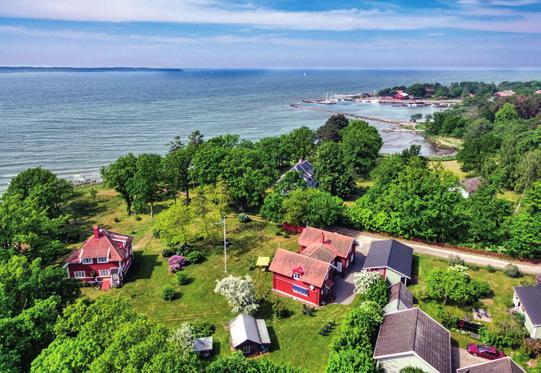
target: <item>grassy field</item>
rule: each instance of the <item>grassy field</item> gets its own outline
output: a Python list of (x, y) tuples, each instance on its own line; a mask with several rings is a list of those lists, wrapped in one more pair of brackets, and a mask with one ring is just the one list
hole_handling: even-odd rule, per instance
[(467, 177), (468, 175), (460, 169), (460, 165), (457, 160), (443, 161), (435, 161), (437, 160), (431, 162), (435, 164), (438, 163), (446, 170), (451, 172), (461, 180)]
[[(492, 273), (482, 267), (477, 270), (469, 270), (472, 278), (484, 280), (489, 283), (494, 293), (493, 297), (481, 300), (474, 305), (465, 306), (447, 305), (444, 308), (462, 317), (469, 316), (474, 322), (481, 322), (473, 319), (472, 307), (487, 309), (492, 316), (493, 322), (497, 320), (503, 321), (512, 319), (508, 309), (512, 307), (513, 291), (513, 286), (517, 286), (525, 284), (534, 284), (535, 280), (533, 276), (524, 276), (520, 278), (511, 278), (507, 276), (501, 271), (497, 271)], [(432, 257), (415, 255), (415, 271), (418, 275), (418, 284), (409, 287), (416, 299), (419, 299), (418, 295), (428, 273), (435, 269), (440, 269), (448, 267), (448, 262), (444, 260)], [(418, 306), (433, 317), (437, 319), (437, 311), (441, 304), (440, 302), (429, 300), (418, 300)], [(479, 343), (479, 341), (456, 331), (452, 331), (452, 337), (455, 343), (461, 347), (465, 348), (468, 343)], [(514, 351), (509, 349), (505, 351), (507, 355), (513, 356)]]
[[(106, 293), (94, 288), (83, 288), (83, 294), (92, 298), (99, 296), (122, 296), (128, 298), (136, 310), (169, 327), (175, 328), (185, 321), (205, 320), (216, 326), (215, 338), (218, 354), (228, 354), (230, 350), (227, 324), (234, 316), (224, 298), (213, 291), (216, 280), (224, 278), (223, 246), (208, 247), (210, 254), (204, 263), (189, 266), (184, 270), (193, 280), (190, 284), (182, 286), (176, 284), (174, 275), (169, 272), (167, 262), (160, 254), (165, 244), (152, 236), (152, 222), (149, 216), (143, 214), (138, 218), (125, 212), (125, 206), (121, 199), (109, 191), (100, 189), (97, 198), (98, 207), (95, 215), (84, 222), (89, 227), (97, 223), (111, 230), (134, 235), (136, 261), (131, 269), (126, 283), (122, 288), (110, 290)], [(228, 221), (228, 235), (231, 245), (228, 251), (228, 273), (238, 275), (250, 274), (256, 283), (258, 297), (262, 299), (258, 316), (266, 318), (273, 345), (269, 357), (275, 361), (286, 362), (311, 372), (321, 372), (326, 363), (331, 336), (324, 337), (318, 334), (323, 325), (332, 320), (338, 321), (352, 306), (330, 305), (317, 310), (314, 316), (303, 315), (301, 303), (284, 298), (280, 298), (294, 314), (289, 318), (280, 320), (272, 317), (271, 301), (277, 298), (271, 291), (271, 274), (257, 269), (250, 270), (250, 263), (260, 255), (272, 256), (278, 247), (296, 250), (298, 236), (277, 235), (278, 228), (266, 222), (254, 221), (243, 224), (231, 217)], [(164, 301), (159, 295), (164, 285), (172, 285), (180, 291), (181, 295), (176, 301)]]

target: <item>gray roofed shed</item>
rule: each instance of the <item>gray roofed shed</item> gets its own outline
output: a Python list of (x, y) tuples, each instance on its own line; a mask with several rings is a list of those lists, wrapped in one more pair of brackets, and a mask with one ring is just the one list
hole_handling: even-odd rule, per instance
[(406, 307), (410, 308), (413, 307), (413, 296), (405, 284), (399, 282), (389, 287), (389, 302), (396, 300), (398, 300), (403, 303)]
[(387, 267), (411, 279), (413, 256), (413, 249), (410, 247), (395, 240), (378, 240), (371, 243), (368, 254), (364, 263), (363, 269), (370, 269)]
[(196, 338), (194, 342), (194, 351), (197, 352), (202, 352), (211, 351), (213, 348), (213, 338), (211, 335), (210, 337), (206, 337)]
[(534, 286), (517, 286), (513, 288), (518, 297), (533, 325), (541, 325), (541, 284), (538, 284)]
[(503, 358), (470, 366), (458, 369), (456, 373), (522, 373), (526, 372), (519, 366), (509, 357), (505, 357)]
[(431, 318), (419, 308), (410, 309), (387, 314), (385, 317), (380, 329), (374, 350), (374, 357), (376, 360), (385, 358), (391, 356), (407, 355), (409, 353), (414, 353), (439, 372), (451, 373), (451, 353), (450, 334), (448, 330)]
[(249, 315), (240, 314), (230, 322), (229, 326), (232, 346), (236, 348), (245, 342), (250, 341), (259, 344), (270, 344), (270, 340), (267, 328), (265, 322), (265, 320), (261, 319), (256, 320), (255, 318)]

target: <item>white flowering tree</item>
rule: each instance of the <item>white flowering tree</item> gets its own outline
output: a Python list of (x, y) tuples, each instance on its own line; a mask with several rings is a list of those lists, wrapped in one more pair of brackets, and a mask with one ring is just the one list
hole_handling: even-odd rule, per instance
[(190, 323), (184, 321), (179, 328), (175, 329), (171, 335), (168, 340), (182, 355), (187, 355), (193, 352), (195, 344), (195, 334), (193, 328)]
[(247, 275), (244, 277), (239, 277), (231, 275), (217, 282), (214, 291), (227, 299), (229, 304), (232, 308), (232, 312), (237, 313), (251, 314), (258, 309), (255, 286), (251, 277)]
[(362, 270), (354, 275), (354, 280), (355, 292), (359, 294), (363, 294), (374, 284), (382, 277), (378, 272), (372, 271)]

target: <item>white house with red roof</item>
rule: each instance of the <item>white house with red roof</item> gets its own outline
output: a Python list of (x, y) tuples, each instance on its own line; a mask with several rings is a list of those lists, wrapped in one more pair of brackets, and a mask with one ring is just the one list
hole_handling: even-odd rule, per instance
[(67, 270), (68, 276), (86, 282), (94, 282), (101, 283), (103, 289), (121, 286), (133, 260), (132, 243), (133, 237), (112, 232), (96, 226), (93, 229), (93, 235), (87, 239), (79, 250), (73, 252), (68, 258), (64, 266)]
[(301, 234), (298, 241), (300, 247), (299, 254), (330, 263), (340, 275), (344, 274), (354, 261), (356, 242), (354, 238), (340, 234), (311, 227), (306, 227)]

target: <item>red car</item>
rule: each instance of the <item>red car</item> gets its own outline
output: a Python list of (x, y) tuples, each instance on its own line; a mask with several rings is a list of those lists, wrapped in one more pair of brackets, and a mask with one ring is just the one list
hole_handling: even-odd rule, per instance
[(485, 358), (491, 360), (499, 359), (506, 356), (504, 352), (496, 349), (494, 346), (484, 345), (479, 345), (472, 343), (467, 346), (467, 351), (474, 356)]

